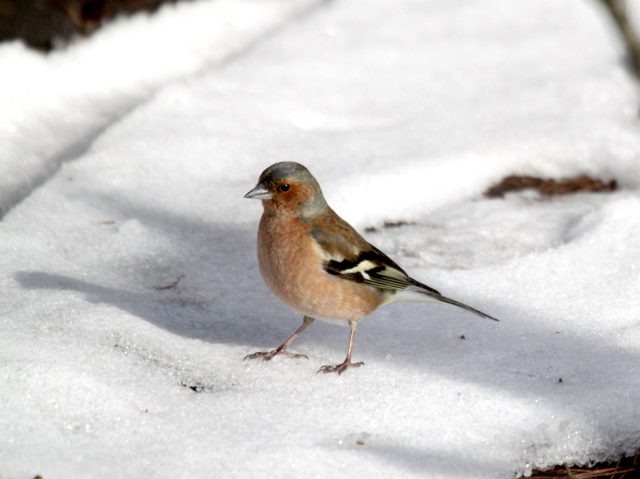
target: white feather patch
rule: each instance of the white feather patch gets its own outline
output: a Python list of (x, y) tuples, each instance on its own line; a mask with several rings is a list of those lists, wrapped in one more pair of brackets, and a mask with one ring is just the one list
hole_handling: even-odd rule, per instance
[(347, 274), (362, 273), (368, 280), (369, 276), (365, 273), (369, 270), (379, 266), (371, 261), (365, 260), (359, 263), (355, 266), (349, 269), (341, 271), (341, 274)]

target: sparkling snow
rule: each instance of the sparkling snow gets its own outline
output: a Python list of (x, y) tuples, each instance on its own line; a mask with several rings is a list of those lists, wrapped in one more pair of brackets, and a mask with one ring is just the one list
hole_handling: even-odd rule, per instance
[[(0, 223), (0, 478), (190, 477), (383, 477), (508, 478), (554, 464), (589, 462), (633, 452), (640, 447), (640, 135), (637, 85), (623, 64), (624, 49), (599, 3), (567, 0), (478, 1), (220, 1), (185, 2), (155, 15), (121, 19), (95, 36), (45, 57), (14, 43), (0, 46), (1, 100)], [(310, 360), (242, 361), (246, 353), (275, 347), (300, 324), (300, 318), (270, 294), (258, 274), (254, 241), (261, 204), (242, 198), (266, 166), (282, 160), (300, 161), (317, 176), (332, 207), (359, 228), (375, 227), (365, 236), (425, 283), (502, 319), (496, 324), (446, 305), (402, 304), (386, 306), (361, 323), (353, 356), (367, 365), (341, 375), (315, 375), (319, 366), (343, 360), (349, 330), (316, 322), (292, 348)], [(488, 200), (481, 193), (509, 173), (559, 177), (587, 174), (620, 182), (618, 192), (543, 199), (529, 192)], [(385, 220), (409, 222), (404, 227), (384, 228)]]

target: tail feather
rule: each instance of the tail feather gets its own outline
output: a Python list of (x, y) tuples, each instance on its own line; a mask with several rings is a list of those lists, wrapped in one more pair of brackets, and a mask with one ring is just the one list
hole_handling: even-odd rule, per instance
[(473, 307), (445, 296), (436, 290), (412, 279), (412, 285), (406, 289), (413, 292), (422, 294), (433, 300), (439, 301), (456, 306), (471, 312), (481, 317), (496, 321), (500, 320)]
[(479, 310), (475, 308), (460, 302), (444, 296), (442, 294), (438, 296), (434, 296), (434, 299), (449, 304), (453, 305), (471, 312), (481, 317), (489, 319), (496, 321), (500, 321), (498, 319)]

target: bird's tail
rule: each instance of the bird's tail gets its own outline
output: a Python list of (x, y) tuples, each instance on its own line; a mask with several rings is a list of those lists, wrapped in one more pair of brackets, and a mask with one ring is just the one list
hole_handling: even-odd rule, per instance
[(404, 291), (415, 294), (426, 296), (425, 300), (432, 300), (439, 301), (456, 306), (471, 312), (481, 317), (496, 321), (500, 321), (498, 319), (475, 308), (445, 296), (436, 290), (412, 279), (411, 285), (407, 287)]
[(444, 296), (440, 295), (433, 298), (437, 300), (449, 304), (453, 305), (471, 312), (481, 317), (489, 319), (496, 321), (500, 321), (498, 319), (479, 310), (475, 308), (460, 302)]

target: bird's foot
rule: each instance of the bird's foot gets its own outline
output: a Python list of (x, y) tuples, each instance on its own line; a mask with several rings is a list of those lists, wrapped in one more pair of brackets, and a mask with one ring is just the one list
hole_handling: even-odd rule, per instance
[(308, 359), (307, 355), (301, 354), (291, 353), (283, 349), (278, 348), (271, 351), (265, 352), (256, 352), (248, 355), (244, 357), (244, 360), (249, 359), (261, 359), (265, 361), (269, 361), (274, 357), (278, 355), (282, 355), (286, 356), (290, 358), (303, 358)]
[(328, 373), (336, 372), (340, 375), (347, 369), (351, 367), (355, 368), (356, 367), (364, 366), (364, 362), (359, 362), (353, 363), (349, 361), (345, 360), (344, 362), (336, 365), (325, 365), (320, 368), (317, 372)]

